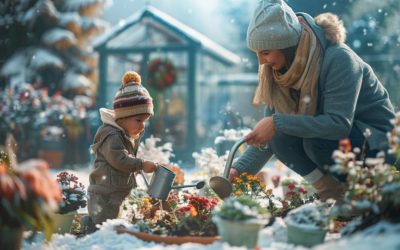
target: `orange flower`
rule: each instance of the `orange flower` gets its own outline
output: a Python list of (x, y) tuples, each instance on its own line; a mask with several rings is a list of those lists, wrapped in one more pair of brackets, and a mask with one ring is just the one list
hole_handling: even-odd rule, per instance
[(266, 196), (267, 195), (271, 195), (272, 193), (272, 189), (269, 189), (265, 191)]
[(168, 165), (167, 167), (176, 174), (176, 176), (174, 180), (174, 184), (183, 184), (184, 182), (184, 173), (178, 165)]
[(240, 195), (242, 194), (242, 191), (239, 189), (235, 191), (235, 195), (239, 196)]
[(345, 139), (339, 140), (339, 149), (343, 152), (345, 153), (349, 153), (350, 152), (352, 148), (350, 140), (347, 138)]
[(190, 206), (190, 212), (192, 217), (195, 217), (199, 214), (198, 213), (195, 207), (194, 206)]
[(56, 181), (50, 175), (47, 170), (48, 168), (47, 164), (46, 164), (41, 161), (31, 160), (26, 163), (28, 167), (31, 164), (35, 167), (22, 172), (21, 171), (21, 176), (27, 183), (32, 191), (47, 202), (54, 200), (55, 201), (60, 202), (62, 199), (62, 194), (59, 186)]
[(7, 169), (8, 169), (7, 165), (3, 163), (1, 163), (0, 166), (0, 175), (4, 175), (3, 174), (7, 173)]

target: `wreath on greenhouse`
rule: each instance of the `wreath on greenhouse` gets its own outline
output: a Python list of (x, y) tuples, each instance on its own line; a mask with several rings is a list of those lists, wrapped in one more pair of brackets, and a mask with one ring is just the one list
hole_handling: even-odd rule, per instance
[(174, 84), (176, 80), (176, 70), (173, 64), (169, 61), (167, 60), (155, 59), (150, 62), (150, 63), (148, 67), (148, 79), (147, 81), (148, 85), (156, 89), (161, 90)]

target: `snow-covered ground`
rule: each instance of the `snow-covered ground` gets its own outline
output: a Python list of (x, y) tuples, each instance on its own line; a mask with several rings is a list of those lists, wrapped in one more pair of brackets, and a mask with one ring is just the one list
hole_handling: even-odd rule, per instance
[[(203, 245), (191, 243), (187, 243), (182, 245), (165, 245), (148, 242), (143, 241), (133, 236), (126, 234), (117, 234), (113, 228), (116, 225), (124, 225), (130, 227), (123, 219), (108, 220), (98, 231), (92, 234), (81, 238), (77, 238), (70, 234), (60, 235), (55, 233), (49, 243), (44, 243), (40, 234), (33, 243), (23, 242), (22, 249), (37, 250), (49, 249), (66, 250), (82, 250), (119, 249), (117, 250), (132, 249), (168, 250), (175, 249), (187, 250), (196, 249), (202, 250), (247, 249), (244, 247), (232, 247), (225, 243), (218, 241), (209, 245)], [(379, 249), (392, 250), (396, 250), (400, 249), (400, 224), (391, 224), (382, 222), (361, 232), (350, 236), (341, 238), (339, 234), (328, 234), (325, 243), (312, 248), (318, 250), (334, 250), (338, 249), (343, 250), (349, 249), (354, 250), (374, 250)], [(286, 242), (287, 240), (286, 228), (283, 220), (278, 218), (272, 226), (265, 228), (260, 232), (259, 241), (259, 249), (280, 250), (308, 249), (300, 246), (295, 246)], [(68, 170), (67, 171), (77, 176), (82, 183), (88, 186), (88, 176), (90, 169)], [(81, 213), (87, 213), (86, 207), (78, 211)], [(55, 175), (61, 171), (52, 170), (52, 174)]]
[[(22, 249), (41, 250), (47, 249), (68, 250), (84, 250), (89, 249), (93, 250), (104, 249), (119, 249), (117, 250), (132, 249), (169, 250), (175, 249), (186, 250), (192, 249), (205, 250), (238, 249), (247, 249), (244, 247), (232, 247), (225, 243), (218, 241), (209, 245), (203, 245), (191, 243), (187, 243), (182, 245), (165, 245), (145, 242), (133, 236), (126, 234), (117, 234), (113, 229), (115, 225), (125, 224), (124, 220), (112, 220), (107, 222), (96, 232), (81, 238), (77, 238), (69, 234), (63, 235), (55, 234), (50, 242), (46, 244), (39, 240), (35, 243), (29, 244), (25, 241)], [(382, 222), (361, 233), (356, 234), (350, 237), (342, 238), (337, 234), (328, 234), (325, 243), (313, 248), (317, 250), (363, 250), (374, 249), (396, 250), (400, 249), (400, 225), (394, 225)], [(283, 250), (306, 249), (306, 248), (286, 243), (286, 232), (284, 224), (281, 220), (277, 220), (273, 226), (264, 229), (260, 232), (259, 245), (259, 249), (278, 250)], [(376, 245), (379, 241), (379, 246)]]

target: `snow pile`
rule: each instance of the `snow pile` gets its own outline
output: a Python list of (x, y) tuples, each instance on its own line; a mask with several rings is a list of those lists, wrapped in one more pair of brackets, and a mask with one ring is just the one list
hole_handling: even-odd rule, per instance
[[(395, 250), (400, 249), (400, 237), (398, 236), (400, 232), (400, 224), (393, 224), (383, 221), (375, 225), (368, 228), (361, 232), (355, 234), (350, 237), (345, 237), (331, 242), (327, 242), (314, 248), (316, 250), (335, 250), (340, 248), (341, 250), (368, 249), (374, 250), (376, 249)], [(376, 245), (379, 241), (379, 246)]]
[(306, 229), (312, 229), (327, 228), (329, 224), (329, 219), (328, 212), (323, 210), (327, 210), (323, 204), (309, 203), (304, 205), (290, 211), (285, 219), (285, 223), (290, 225), (294, 225)]

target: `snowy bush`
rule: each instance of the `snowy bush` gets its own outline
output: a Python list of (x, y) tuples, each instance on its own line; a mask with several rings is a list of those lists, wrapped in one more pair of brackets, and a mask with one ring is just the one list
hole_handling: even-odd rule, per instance
[(195, 166), (200, 169), (200, 175), (210, 177), (220, 175), (222, 175), (224, 168), (225, 167), (228, 154), (226, 152), (226, 154), (222, 156), (218, 156), (215, 150), (211, 148), (203, 148), (200, 153), (196, 153), (198, 152), (193, 153), (193, 157), (195, 160)]
[(258, 202), (251, 197), (247, 196), (231, 196), (225, 200), (220, 207), (215, 210), (214, 215), (222, 219), (233, 221), (258, 220), (264, 220), (269, 218), (269, 214), (267, 210), (261, 206)]
[(318, 228), (323, 229), (327, 229), (330, 223), (330, 218), (329, 214), (330, 210), (330, 204), (324, 203), (320, 203), (314, 202), (316, 203), (309, 203), (295, 209), (291, 210), (288, 214), (285, 219), (285, 223), (296, 226), (304, 228), (314, 229)]
[(137, 157), (143, 159), (166, 164), (170, 163), (170, 158), (174, 156), (173, 151), (172, 144), (170, 143), (166, 143), (162, 145), (158, 146), (157, 145), (161, 140), (162, 139), (158, 138), (152, 136), (148, 138), (143, 142), (141, 142), (137, 155)]

